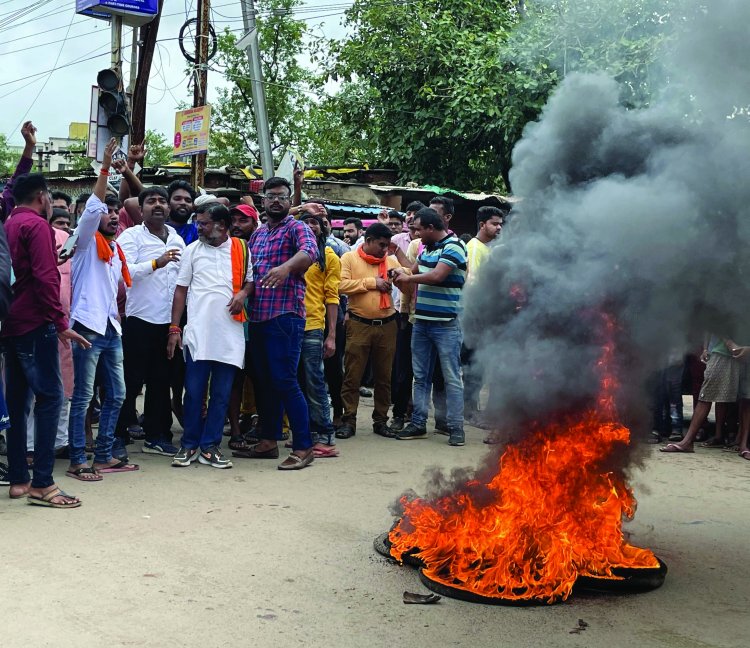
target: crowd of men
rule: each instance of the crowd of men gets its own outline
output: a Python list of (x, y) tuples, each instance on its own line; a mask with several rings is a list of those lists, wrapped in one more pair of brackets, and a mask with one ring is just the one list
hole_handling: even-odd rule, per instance
[[(175, 468), (198, 462), (218, 469), (232, 468), (232, 460), (220, 447), (228, 419), (230, 434), (228, 445), (233, 458), (279, 460), (281, 442), (291, 451), (278, 465), (279, 470), (300, 470), (316, 459), (338, 457), (337, 440), (355, 437), (360, 397), (373, 387), (373, 433), (392, 440), (425, 439), (430, 402), (434, 407), (435, 429), (457, 447), (465, 445), (464, 421), (479, 423), (478, 396), (483, 379), (462, 339), (460, 320), (462, 290), (486, 258), (503, 224), (504, 212), (491, 206), (478, 209), (478, 234), (465, 242), (449, 229), (454, 207), (452, 199), (437, 195), (426, 205), (411, 202), (405, 212), (385, 211), (366, 229), (356, 217), (344, 221), (344, 241), (333, 236), (326, 206), (316, 200), (300, 201), (301, 179), (268, 178), (264, 183), (261, 214), (247, 195), (237, 204), (195, 191), (186, 181), (145, 188), (133, 171), (146, 153), (141, 145), (130, 148), (128, 159), (112, 162), (116, 141), (108, 142), (93, 192), (74, 201), (63, 193), (49, 191), (43, 175), (31, 173), (36, 128), (28, 121), (21, 130), (27, 146), (0, 202), (0, 336), (4, 357), (4, 400), (0, 389), (0, 431), (5, 427), (7, 464), (0, 464), (0, 483), (9, 484), (9, 497), (55, 508), (79, 507), (82, 500), (61, 490), (52, 476), (56, 457), (69, 460), (66, 476), (84, 482), (98, 482), (110, 474), (140, 469), (127, 455), (132, 439), (143, 439), (143, 452), (169, 457)], [(118, 196), (108, 191), (109, 168), (123, 175)], [(170, 428), (176, 418), (184, 431), (177, 443)], [(135, 401), (143, 393), (143, 414), (139, 417)]]

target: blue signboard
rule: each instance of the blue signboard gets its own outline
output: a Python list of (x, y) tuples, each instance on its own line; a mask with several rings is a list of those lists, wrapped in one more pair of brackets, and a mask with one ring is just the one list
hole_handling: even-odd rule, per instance
[(109, 18), (114, 15), (123, 17), (125, 24), (134, 25), (141, 25), (153, 19), (158, 12), (158, 0), (76, 0), (76, 13), (99, 18)]

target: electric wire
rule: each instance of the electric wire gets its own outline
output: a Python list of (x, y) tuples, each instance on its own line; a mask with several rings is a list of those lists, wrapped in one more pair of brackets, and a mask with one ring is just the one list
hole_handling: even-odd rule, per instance
[[(45, 80), (44, 83), (36, 95), (17, 125), (16, 128), (12, 129), (11, 133), (17, 131), (20, 126), (22, 125), (24, 120), (36, 103), (50, 79), (59, 60), (65, 46), (65, 39), (61, 46), (52, 69)], [(71, 18), (69, 28), (72, 26), (75, 14)]]

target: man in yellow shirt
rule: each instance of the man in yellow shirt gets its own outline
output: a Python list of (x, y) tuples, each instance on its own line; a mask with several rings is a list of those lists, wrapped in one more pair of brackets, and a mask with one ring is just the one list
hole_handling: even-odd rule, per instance
[(342, 268), (339, 292), (348, 296), (348, 319), (346, 326), (345, 370), (342, 397), (344, 405), (343, 423), (336, 433), (337, 438), (351, 438), (356, 432), (356, 418), (359, 399), (359, 389), (368, 359), (371, 363), (375, 383), (374, 392), (373, 432), (382, 436), (393, 437), (393, 433), (387, 425), (391, 396), (391, 374), (396, 345), (397, 329), (396, 314), (391, 295), (392, 284), (389, 271), (401, 266), (397, 258), (388, 254), (393, 232), (383, 223), (375, 223), (368, 227), (364, 235), (364, 242), (357, 250), (344, 254), (341, 260)]
[(473, 276), (475, 276), (482, 263), (489, 255), (490, 250), (489, 245), (499, 235), (504, 223), (504, 213), (500, 208), (489, 206), (482, 206), (477, 213), (477, 222), (478, 230), (476, 236), (467, 243), (468, 269), (468, 275), (467, 280), (471, 281)]
[(316, 458), (335, 457), (339, 454), (335, 446), (335, 435), (323, 371), (323, 359), (334, 355), (336, 347), (336, 326), (339, 302), (339, 286), (341, 278), (341, 262), (333, 250), (326, 245), (326, 231), (322, 217), (303, 211), (300, 217), (312, 230), (318, 244), (318, 258), (308, 269), (305, 274), (306, 289), (305, 298), (306, 321), (302, 346), (301, 363), (304, 374), (303, 390), (308, 403), (310, 426), (314, 444), (313, 453)]
[[(489, 206), (482, 206), (477, 213), (477, 222), (478, 228), (477, 235), (467, 243), (467, 257), (468, 261), (467, 284), (475, 280), (481, 266), (491, 253), (489, 245), (500, 233), (504, 223), (504, 213), (500, 208)], [(485, 427), (486, 423), (479, 417), (479, 393), (481, 389), (483, 380), (481, 367), (473, 362), (474, 351), (463, 344), (461, 350), (461, 360), (463, 368), (464, 386), (464, 412), (465, 418), (470, 424), (480, 427)]]

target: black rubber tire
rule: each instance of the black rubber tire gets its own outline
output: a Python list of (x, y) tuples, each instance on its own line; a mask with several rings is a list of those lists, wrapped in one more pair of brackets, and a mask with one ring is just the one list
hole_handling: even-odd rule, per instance
[[(422, 569), (419, 569), (419, 576), (422, 583), (430, 590), (438, 594), (460, 600), (475, 603), (521, 607), (549, 605), (545, 600), (535, 599), (511, 599), (496, 597), (488, 597), (470, 592), (462, 589), (449, 586), (431, 579), (425, 575)], [(559, 602), (563, 601), (553, 601), (553, 604)]]
[(574, 587), (574, 591), (613, 594), (626, 594), (650, 591), (658, 588), (664, 583), (668, 570), (667, 566), (661, 559), (657, 558), (660, 567), (649, 569), (615, 568), (612, 572), (623, 578), (618, 580), (588, 576), (579, 576)]
[[(389, 540), (389, 533), (387, 532), (378, 536), (374, 539), (373, 546), (376, 551), (383, 556), (388, 558), (395, 563), (399, 564), (393, 557), (390, 552), (391, 544)], [(403, 563), (416, 568), (420, 568), (424, 567), (424, 563), (419, 559), (410, 554), (416, 553), (412, 552), (403, 556)]]

